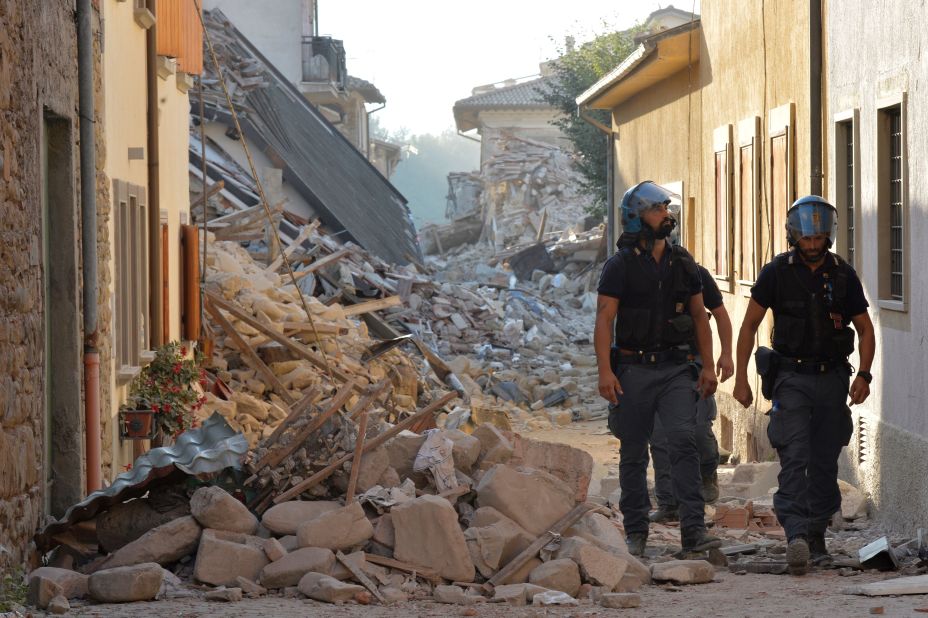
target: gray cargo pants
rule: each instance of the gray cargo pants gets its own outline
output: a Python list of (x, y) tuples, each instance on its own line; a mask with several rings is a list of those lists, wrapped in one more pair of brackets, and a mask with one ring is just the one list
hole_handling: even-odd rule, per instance
[(777, 450), (781, 465), (778, 490), (774, 496), (774, 510), (789, 539), (812, 533), (824, 533), (830, 519), (841, 508), (841, 496), (837, 482), (838, 458), (842, 448), (848, 444), (853, 433), (853, 421), (847, 404), (850, 371), (845, 365), (824, 373), (811, 375), (781, 370), (774, 384), (772, 410), (768, 412), (769, 422), (767, 433), (770, 443)]
[[(711, 477), (716, 473), (719, 463), (719, 454), (718, 443), (712, 427), (717, 414), (717, 408), (714, 396), (698, 399), (696, 406), (696, 425), (695, 436), (698, 453), (701, 480)], [(654, 427), (650, 442), (650, 449), (655, 478), (655, 494), (658, 506), (673, 509), (678, 507), (673, 491), (669, 446), (659, 418), (655, 418)]]
[(620, 441), (620, 484), (621, 488), (620, 509), (623, 514), (626, 533), (648, 533), (650, 503), (647, 486), (648, 446), (656, 415), (660, 420), (665, 431), (670, 451), (673, 488), (680, 506), (682, 529), (704, 528), (704, 502), (702, 497), (698, 455), (695, 438), (697, 393), (695, 389), (697, 372), (695, 364), (667, 362), (650, 365), (644, 364), (616, 364), (616, 374), (625, 393), (619, 397), (618, 406), (610, 406), (609, 429)]

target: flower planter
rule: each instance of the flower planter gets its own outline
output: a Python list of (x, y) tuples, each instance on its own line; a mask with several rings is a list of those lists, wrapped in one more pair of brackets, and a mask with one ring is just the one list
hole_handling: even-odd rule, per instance
[(127, 440), (147, 440), (153, 438), (156, 432), (157, 428), (155, 421), (155, 413), (150, 410), (120, 410), (119, 415), (120, 438)]

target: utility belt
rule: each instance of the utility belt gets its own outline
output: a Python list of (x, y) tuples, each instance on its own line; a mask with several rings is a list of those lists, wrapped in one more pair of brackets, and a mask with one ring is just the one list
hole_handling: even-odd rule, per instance
[(689, 346), (683, 346), (652, 351), (633, 351), (625, 350), (615, 347), (611, 348), (611, 360), (613, 369), (619, 364), (636, 364), (653, 365), (671, 362), (680, 364), (693, 361), (696, 357)]
[(762, 379), (761, 390), (765, 399), (772, 400), (774, 384), (778, 375), (781, 371), (788, 371), (806, 375), (821, 375), (840, 367), (847, 366), (847, 359), (832, 359), (828, 360), (793, 358), (784, 356), (771, 348), (760, 346), (755, 353), (755, 362), (758, 374)]

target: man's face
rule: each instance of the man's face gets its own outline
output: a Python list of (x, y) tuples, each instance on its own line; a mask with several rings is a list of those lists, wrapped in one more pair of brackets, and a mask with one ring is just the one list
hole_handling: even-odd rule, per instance
[(824, 234), (818, 234), (814, 235), (801, 237), (798, 242), (798, 247), (800, 255), (805, 262), (810, 263), (815, 263), (823, 259), (827, 248), (827, 242), (828, 236)]
[(654, 231), (657, 238), (664, 238), (668, 237), (675, 227), (675, 221), (671, 215), (667, 204), (661, 204), (650, 208), (641, 213), (641, 219), (644, 224), (648, 226)]

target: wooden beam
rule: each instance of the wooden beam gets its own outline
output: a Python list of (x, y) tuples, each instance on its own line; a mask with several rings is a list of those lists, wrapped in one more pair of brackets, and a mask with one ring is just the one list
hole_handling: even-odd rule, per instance
[(386, 598), (382, 595), (377, 587), (367, 576), (362, 570), (355, 567), (340, 550), (335, 554), (338, 561), (353, 575), (357, 581), (363, 585), (384, 605), (388, 605)]
[(364, 409), (361, 413), (361, 417), (358, 425), (356, 441), (347, 490), (345, 500), (346, 505), (353, 503), (355, 499), (355, 492), (357, 485), (358, 475), (362, 459), (364, 445), (368, 421), (368, 410)]
[(402, 299), (398, 296), (392, 296), (384, 298), (371, 300), (357, 304), (343, 307), (344, 315), (349, 316), (358, 315), (402, 305)]
[(297, 278), (304, 276), (308, 274), (314, 273), (321, 268), (329, 264), (334, 263), (351, 252), (347, 249), (341, 249), (333, 253), (316, 260), (305, 269), (299, 271), (294, 273)]
[(296, 402), (274, 373), (264, 362), (229, 321), (221, 313), (211, 302), (205, 302), (206, 309), (217, 322), (227, 335), (231, 337), (239, 351), (246, 356), (265, 379), (274, 392), (278, 393), (288, 406), (292, 406)]
[[(459, 396), (453, 392), (445, 395), (429, 405), (421, 411), (403, 420), (393, 427), (364, 445), (362, 454), (375, 449), (400, 432), (412, 426), (417, 422), (428, 415), (433, 414), (447, 403)], [(327, 467), (273, 499), (276, 504), (289, 500), (321, 482), (327, 478), (346, 462), (354, 456), (351, 452), (328, 465)]]
[(433, 582), (440, 583), (443, 581), (440, 575), (432, 569), (404, 562), (378, 555), (365, 552), (365, 559), (373, 564), (414, 574)]

